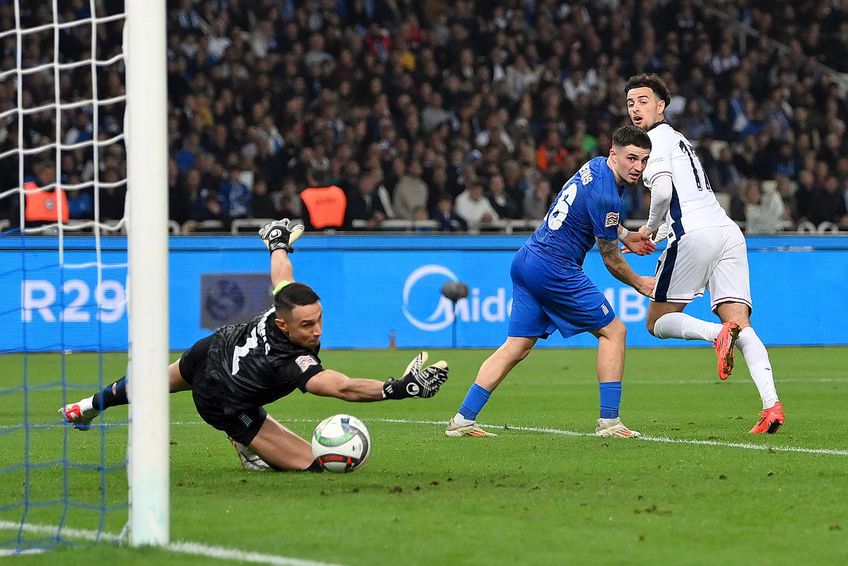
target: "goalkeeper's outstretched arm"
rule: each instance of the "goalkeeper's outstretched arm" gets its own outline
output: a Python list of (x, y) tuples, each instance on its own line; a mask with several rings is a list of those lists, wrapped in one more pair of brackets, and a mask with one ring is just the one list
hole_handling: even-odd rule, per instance
[(448, 377), (447, 362), (441, 361), (424, 368), (427, 358), (427, 352), (421, 352), (410, 363), (401, 379), (390, 378), (383, 382), (371, 379), (351, 378), (337, 371), (326, 369), (309, 379), (306, 384), (306, 391), (316, 395), (332, 397), (354, 402), (376, 401), (390, 399), (401, 399), (414, 397), (427, 398), (434, 396)]

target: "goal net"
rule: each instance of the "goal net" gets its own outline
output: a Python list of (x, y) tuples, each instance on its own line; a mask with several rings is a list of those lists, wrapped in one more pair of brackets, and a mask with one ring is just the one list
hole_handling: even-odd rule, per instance
[[(136, 544), (166, 544), (168, 539), (167, 482), (167, 236), (164, 43), (164, 2), (124, 2), (120, 0), (0, 1), (0, 320), (0, 554), (31, 552), (73, 539), (128, 540)], [(85, 433), (68, 427), (56, 409), (94, 393), (127, 372), (130, 376), (130, 398), (141, 406), (105, 411)], [(144, 206), (132, 205), (138, 198), (129, 187), (144, 187)], [(133, 274), (145, 270), (144, 285), (132, 286)], [(128, 57), (136, 43), (143, 45), (141, 57)], [(145, 424), (129, 413), (145, 414)], [(129, 131), (139, 132), (130, 144)], [(135, 432), (144, 424), (145, 434)]]

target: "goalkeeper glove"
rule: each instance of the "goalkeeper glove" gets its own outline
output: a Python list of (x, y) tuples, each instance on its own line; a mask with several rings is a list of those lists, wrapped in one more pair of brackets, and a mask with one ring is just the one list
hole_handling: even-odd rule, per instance
[(428, 367), (421, 369), (428, 357), (427, 352), (420, 352), (408, 365), (402, 378), (398, 380), (390, 378), (383, 383), (383, 399), (400, 399), (412, 397), (428, 398), (434, 396), (448, 377), (448, 367), (446, 361), (439, 361)]
[(289, 219), (286, 218), (270, 222), (259, 230), (259, 235), (272, 254), (276, 249), (283, 249), (290, 253), (294, 251), (292, 246), (304, 231), (304, 227), (302, 224), (292, 225)]

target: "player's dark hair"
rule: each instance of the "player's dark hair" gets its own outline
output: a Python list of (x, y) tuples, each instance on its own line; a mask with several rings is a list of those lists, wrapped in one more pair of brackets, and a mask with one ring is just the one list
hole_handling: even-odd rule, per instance
[(615, 132), (612, 137), (613, 146), (622, 147), (633, 145), (645, 149), (652, 150), (652, 144), (649, 136), (645, 131), (635, 126), (629, 125), (618, 128)]
[(281, 318), (289, 315), (295, 307), (309, 305), (319, 302), (320, 298), (308, 285), (302, 283), (292, 282), (281, 289), (277, 292), (274, 298), (274, 306), (276, 315)]
[(660, 76), (654, 73), (643, 73), (629, 78), (625, 85), (625, 94), (635, 88), (646, 87), (651, 89), (658, 98), (664, 101), (667, 107), (671, 101), (671, 94), (668, 87)]

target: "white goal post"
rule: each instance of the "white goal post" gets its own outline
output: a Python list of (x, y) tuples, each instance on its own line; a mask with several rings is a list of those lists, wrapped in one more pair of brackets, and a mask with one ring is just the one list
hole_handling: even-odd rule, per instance
[(129, 268), (129, 330), (130, 340), (129, 363), (130, 434), (129, 458), (130, 544), (135, 545), (167, 545), (169, 541), (169, 392), (167, 369), (169, 361), (168, 306), (168, 230), (166, 40), (166, 0), (127, 0), (125, 32), (127, 117), (125, 125), (128, 175), (127, 217)]

